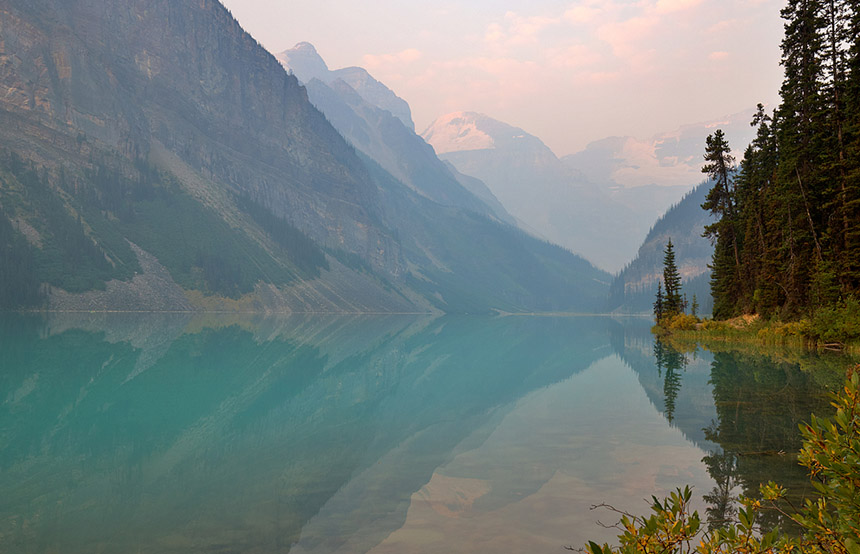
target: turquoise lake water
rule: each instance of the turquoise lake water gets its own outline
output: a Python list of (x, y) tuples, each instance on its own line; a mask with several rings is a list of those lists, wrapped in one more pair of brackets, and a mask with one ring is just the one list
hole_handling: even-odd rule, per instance
[(70, 314), (46, 317), (9, 315), (0, 317), (0, 553), (355, 553), (562, 552), (564, 546), (611, 539), (615, 533), (596, 523), (615, 523), (611, 513), (589, 508), (601, 502), (642, 514), (649, 508), (646, 499), (686, 484), (693, 486), (698, 509), (715, 521), (731, 513), (736, 494), (754, 491), (761, 480), (776, 479), (803, 493), (806, 479), (794, 455), (800, 444), (796, 423), (828, 408), (827, 389), (841, 382), (838, 360), (703, 352), (682, 354), (654, 341), (648, 319), (593, 317), (274, 317)]

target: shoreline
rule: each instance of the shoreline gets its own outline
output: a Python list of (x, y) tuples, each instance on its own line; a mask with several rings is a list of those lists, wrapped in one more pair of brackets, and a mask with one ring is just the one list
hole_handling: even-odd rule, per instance
[(837, 341), (823, 341), (811, 335), (810, 331), (811, 323), (808, 319), (788, 322), (776, 321), (762, 321), (760, 317), (743, 316), (721, 321), (706, 319), (696, 323), (694, 328), (678, 328), (657, 324), (652, 327), (652, 333), (658, 337), (667, 339), (672, 342), (687, 345), (694, 343), (711, 350), (708, 346), (718, 344), (785, 349), (797, 351), (839, 354), (850, 356), (860, 356), (860, 339), (847, 338)]

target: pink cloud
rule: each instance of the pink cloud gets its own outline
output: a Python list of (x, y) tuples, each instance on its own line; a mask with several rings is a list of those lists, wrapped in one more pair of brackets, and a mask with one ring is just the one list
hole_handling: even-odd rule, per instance
[(708, 58), (713, 61), (722, 61), (727, 59), (731, 55), (727, 52), (723, 51), (716, 51), (709, 54)]
[(577, 82), (582, 82), (594, 85), (602, 85), (619, 81), (622, 77), (622, 73), (617, 71), (612, 72), (608, 71), (595, 71), (597, 72), (584, 73), (577, 75)]
[(707, 28), (707, 33), (712, 34), (731, 33), (729, 32), (735, 31), (747, 25), (747, 21), (736, 19), (728, 19), (726, 20), (720, 21)]
[(655, 12), (663, 14), (687, 10), (695, 7), (701, 4), (702, 0), (658, 0), (655, 6)]
[(578, 5), (569, 9), (565, 12), (564, 17), (568, 22), (575, 24), (585, 24), (590, 23), (596, 19), (601, 12), (601, 10), (591, 5)]
[(645, 45), (654, 34), (661, 20), (655, 16), (638, 16), (622, 21), (611, 21), (598, 28), (596, 34), (598, 38), (609, 45), (616, 57), (632, 65), (643, 63), (646, 54)]
[(412, 48), (403, 50), (399, 52), (391, 54), (373, 55), (369, 54), (362, 57), (363, 61), (366, 68), (371, 69), (378, 69), (386, 66), (410, 64), (420, 60), (423, 56), (422, 52), (416, 49)]
[(573, 44), (563, 48), (550, 49), (546, 51), (548, 64), (552, 67), (563, 68), (567, 69), (591, 66), (603, 61), (603, 57), (590, 46), (583, 44)]
[(540, 43), (542, 33), (548, 28), (559, 25), (563, 19), (559, 17), (535, 16), (523, 16), (509, 10), (505, 15), (503, 22), (495, 22), (488, 25), (485, 35), (485, 41), (496, 46), (507, 48)]

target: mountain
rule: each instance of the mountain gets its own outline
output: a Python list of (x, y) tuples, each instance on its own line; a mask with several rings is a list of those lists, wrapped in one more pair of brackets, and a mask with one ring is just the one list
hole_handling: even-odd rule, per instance
[(664, 205), (655, 205), (661, 214), (680, 197), (676, 191), (689, 192), (702, 178), (701, 171), (706, 137), (717, 129), (723, 130), (736, 154), (741, 155), (745, 148), (755, 136), (755, 130), (749, 123), (756, 110), (751, 108), (716, 120), (685, 125), (673, 131), (659, 133), (645, 140), (627, 136), (605, 138), (591, 143), (582, 151), (563, 157), (562, 161), (569, 167), (582, 173), (585, 178), (592, 182), (632, 190), (649, 187), (649, 194), (659, 193), (658, 186), (667, 188), (671, 193), (660, 196), (661, 201), (669, 201)]
[(527, 228), (550, 240), (584, 256), (603, 269), (616, 272), (632, 257), (654, 216), (615, 199), (609, 190), (596, 185), (579, 173), (566, 167), (541, 140), (521, 129), (493, 119), (485, 115), (471, 112), (456, 112), (439, 118), (421, 134), (434, 148), (439, 157), (455, 166), (460, 173), (483, 180), (506, 209)]
[(700, 181), (705, 138), (717, 128), (723, 128), (737, 152), (741, 152), (755, 135), (749, 124), (754, 109), (719, 119), (693, 124), (643, 140), (632, 137), (610, 137), (592, 142), (583, 151), (559, 158), (537, 138), (520, 129), (477, 113), (457, 112), (439, 118), (422, 134), (441, 157), (457, 166), (463, 173), (482, 179), (523, 226), (586, 257), (605, 269), (615, 272), (635, 256), (637, 249), (652, 223)]
[(411, 110), (407, 102), (398, 96), (390, 89), (372, 77), (363, 67), (349, 67), (336, 70), (331, 70), (312, 44), (305, 42), (300, 42), (294, 47), (279, 53), (276, 57), (287, 69), (293, 72), (302, 82), (307, 83), (315, 79), (327, 84), (340, 80), (344, 82), (367, 102), (376, 107), (389, 112), (400, 120), (409, 130), (414, 131), (415, 127), (411, 115)]
[(678, 269), (683, 281), (682, 290), (690, 303), (695, 293), (700, 306), (699, 314), (707, 314), (711, 312), (710, 271), (707, 265), (711, 263), (713, 248), (708, 238), (701, 237), (705, 226), (712, 221), (711, 216), (700, 207), (713, 183), (704, 182), (685, 195), (681, 201), (669, 209), (653, 226), (640, 248), (636, 257), (615, 277), (610, 288), (609, 309), (616, 312), (648, 313), (652, 312), (658, 281), (662, 278), (664, 250), (669, 239), (673, 242)]
[[(361, 68), (350, 68), (330, 72), (326, 63), (311, 44), (304, 42), (278, 55), (281, 64), (306, 84), (310, 101), (321, 111), (338, 131), (356, 148), (371, 158), (388, 172), (419, 194), (445, 205), (457, 206), (493, 218), (513, 224), (514, 220), (501, 206), (486, 186), (479, 182), (463, 185), (447, 166), (437, 158), (432, 148), (416, 135), (410, 118), (407, 123), (384, 106), (390, 106), (393, 101), (373, 102), (367, 98), (395, 99), (405, 107), (405, 113), (409, 113), (409, 106)], [(348, 82), (341, 77), (355, 77), (361, 75), (365, 77)], [(370, 91), (377, 94), (368, 94), (366, 83), (376, 83)]]
[(0, 0), (0, 28), (4, 28), (0, 71), (0, 167), (0, 256), (7, 261), (0, 270), (1, 307), (37, 305), (70, 310), (378, 311), (596, 310), (608, 277), (582, 259), (534, 239), (488, 215), (491, 210), (456, 182), (447, 189), (475, 202), (474, 210), (419, 194), (351, 146), (308, 100), (308, 91), (240, 27), (217, 0), (154, 4), (140, 0)]

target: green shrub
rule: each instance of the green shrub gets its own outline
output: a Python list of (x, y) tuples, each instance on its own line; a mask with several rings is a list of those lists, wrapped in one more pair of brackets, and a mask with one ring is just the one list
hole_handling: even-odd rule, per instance
[(833, 306), (818, 308), (812, 316), (808, 331), (810, 338), (823, 343), (843, 342), (860, 339), (860, 302), (855, 298), (850, 298), (842, 303)]

